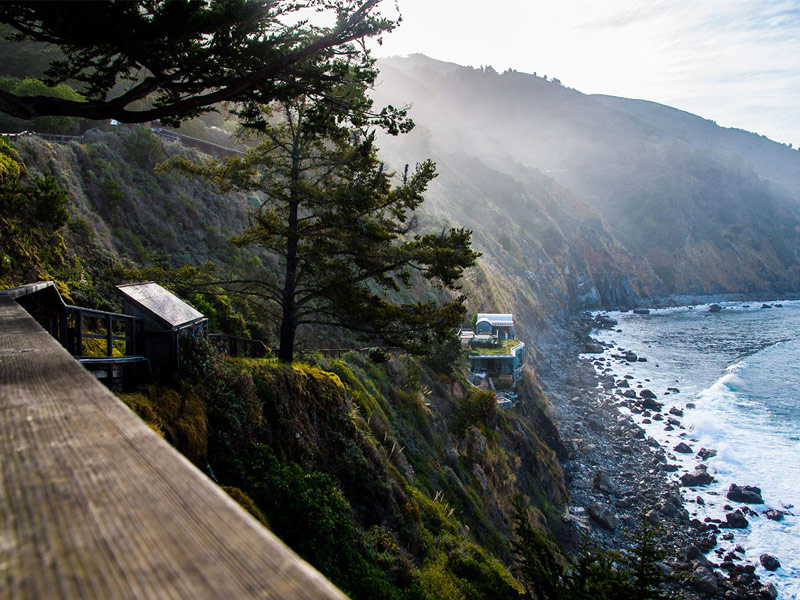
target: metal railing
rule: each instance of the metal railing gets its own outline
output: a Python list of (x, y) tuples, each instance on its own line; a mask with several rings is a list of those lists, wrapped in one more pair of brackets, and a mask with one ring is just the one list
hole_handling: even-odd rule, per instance
[(219, 349), (225, 352), (230, 356), (235, 357), (240, 357), (261, 358), (267, 355), (267, 347), (262, 341), (216, 333), (208, 334), (209, 341)]

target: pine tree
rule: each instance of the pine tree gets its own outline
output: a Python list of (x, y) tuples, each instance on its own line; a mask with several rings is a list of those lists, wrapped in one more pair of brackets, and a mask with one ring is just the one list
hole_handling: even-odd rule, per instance
[(277, 275), (264, 274), (228, 282), (239, 292), (263, 300), (280, 330), (279, 359), (292, 361), (297, 330), (302, 325), (339, 326), (362, 335), (419, 351), (432, 336), (445, 336), (460, 323), (464, 313), (462, 296), (443, 302), (406, 300), (409, 288), (417, 277), (445, 289), (455, 289), (464, 269), (474, 264), (478, 255), (471, 249), (471, 232), (460, 228), (420, 234), (414, 211), (422, 204), (424, 191), (436, 172), (430, 160), (404, 171), (398, 182), (378, 159), (370, 107), (363, 83), (356, 78), (351, 86), (333, 88), (330, 94), (339, 96), (350, 109), (345, 115), (329, 104), (302, 99), (275, 104), (258, 134), (261, 144), (246, 153), (243, 160), (231, 159), (199, 167), (179, 160), (179, 166), (214, 181), (221, 189), (258, 192), (264, 197), (260, 208), (253, 213), (251, 225), (234, 241), (241, 245), (256, 245), (273, 255), (278, 265)]

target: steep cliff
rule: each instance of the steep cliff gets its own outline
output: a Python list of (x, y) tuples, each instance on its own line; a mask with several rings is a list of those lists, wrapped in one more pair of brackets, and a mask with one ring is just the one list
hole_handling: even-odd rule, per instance
[[(416, 141), (387, 139), (383, 145), (397, 165), (426, 153), (438, 162), (443, 172), (433, 199), (439, 216), (455, 224), (466, 223), (474, 227), (486, 253), (483, 263), (520, 264), (546, 279), (550, 289), (562, 289), (566, 307), (630, 304), (638, 297), (733, 292), (783, 293), (800, 289), (800, 205), (798, 201), (800, 153), (755, 134), (722, 128), (699, 117), (652, 103), (600, 96), (589, 96), (534, 75), (462, 67), (418, 56), (383, 60), (377, 102), (413, 103)], [(504, 231), (525, 245), (496, 252), (486, 238), (497, 241)], [(568, 276), (547, 275), (550, 265), (569, 272)], [(549, 312), (559, 303), (544, 302)], [(537, 289), (536, 298), (546, 298), (546, 292)], [(563, 242), (571, 252), (557, 250)]]

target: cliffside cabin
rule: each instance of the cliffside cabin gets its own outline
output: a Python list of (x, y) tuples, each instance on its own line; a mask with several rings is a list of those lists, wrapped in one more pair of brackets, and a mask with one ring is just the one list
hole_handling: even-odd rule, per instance
[(478, 314), (474, 331), (461, 331), (462, 346), (467, 350), (474, 379), (482, 381), (487, 378), (492, 388), (497, 383), (513, 386), (520, 377), (525, 355), (525, 344), (515, 338), (513, 314)]
[(180, 338), (186, 336), (208, 336), (208, 318), (185, 302), (155, 282), (145, 282), (117, 286), (118, 292), (123, 296), (124, 312), (141, 320), (143, 332), (141, 352), (149, 358), (153, 371), (160, 377), (173, 377), (180, 363)]

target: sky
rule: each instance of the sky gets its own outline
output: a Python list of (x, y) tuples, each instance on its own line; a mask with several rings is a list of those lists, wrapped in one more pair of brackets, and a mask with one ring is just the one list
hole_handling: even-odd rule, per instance
[(564, 85), (586, 93), (600, 93), (659, 102), (715, 121), (720, 125), (753, 131), (779, 142), (800, 146), (800, 0), (471, 0), (384, 0), (384, 13), (396, 15), (392, 3), (396, 1), (403, 19), (401, 26), (383, 39), (383, 46), (374, 50), (376, 56), (403, 55), (420, 52), (436, 59), (472, 66), (490, 65), (500, 72), (508, 68), (560, 79)]

